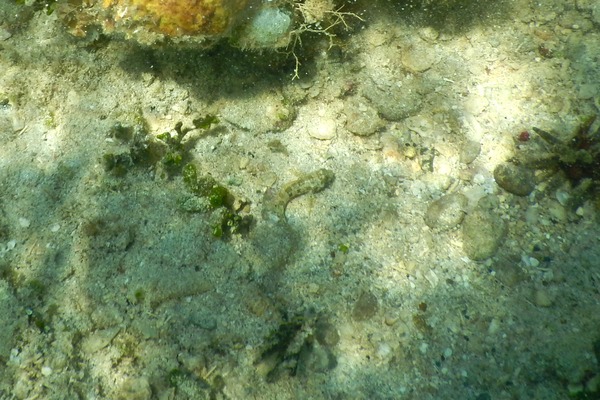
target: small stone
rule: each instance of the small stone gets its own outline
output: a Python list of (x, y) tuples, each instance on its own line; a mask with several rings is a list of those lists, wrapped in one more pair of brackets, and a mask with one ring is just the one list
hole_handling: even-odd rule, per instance
[(386, 342), (382, 342), (377, 345), (376, 353), (377, 355), (380, 359), (385, 359), (389, 357), (392, 353), (392, 349), (390, 345)]
[(501, 258), (494, 264), (495, 277), (498, 281), (510, 288), (513, 288), (517, 285), (522, 282), (527, 278), (525, 274), (518, 265), (519, 261), (517, 256), (506, 256)]
[(549, 201), (547, 205), (546, 204), (547, 211), (550, 217), (553, 221), (560, 222), (567, 222), (568, 218), (567, 210), (557, 201)]
[(363, 292), (355, 304), (353, 310), (352, 315), (354, 320), (359, 321), (363, 321), (368, 319), (374, 316), (377, 312), (379, 307), (378, 300), (376, 296), (369, 292)]
[(556, 198), (560, 205), (565, 206), (568, 204), (570, 198), (570, 194), (565, 190), (560, 189), (556, 191)]
[(349, 100), (345, 105), (344, 112), (347, 120), (346, 125), (346, 129), (353, 134), (360, 136), (369, 136), (373, 134), (383, 127), (383, 121), (379, 116), (376, 110), (370, 106), (368, 100), (361, 97), (357, 97)]
[(23, 217), (21, 217), (18, 219), (19, 225), (21, 228), (28, 228), (30, 225), (30, 221), (27, 219)]
[(403, 66), (411, 72), (416, 73), (424, 72), (432, 67), (438, 60), (438, 54), (432, 46), (423, 41), (419, 40), (413, 46), (402, 53), (401, 60)]
[(499, 186), (510, 193), (520, 196), (528, 196), (535, 188), (535, 176), (533, 171), (527, 168), (510, 163), (505, 163), (497, 166), (494, 172), (494, 178)]
[(459, 155), (460, 162), (465, 164), (469, 164), (473, 162), (477, 158), (480, 153), (481, 149), (481, 143), (474, 141), (466, 141), (463, 145)]
[(12, 33), (9, 31), (3, 28), (0, 28), (0, 41), (4, 41), (12, 37)]
[(394, 310), (395, 311), (389, 311), (385, 314), (384, 319), (385, 324), (389, 326), (393, 326), (398, 323), (399, 319), (400, 321), (400, 316), (398, 312)]
[(110, 328), (96, 331), (89, 336), (84, 339), (82, 343), (82, 350), (84, 353), (91, 354), (96, 352), (109, 345), (110, 343), (120, 330), (117, 326), (112, 328)]
[(365, 85), (364, 96), (368, 98), (375, 109), (386, 119), (390, 121), (399, 121), (418, 113), (422, 106), (423, 95), (419, 92), (417, 83), (408, 78), (400, 84), (393, 82), (389, 82), (389, 86), (378, 86), (373, 83)]
[(433, 201), (429, 206), (427, 210), (424, 218), (426, 225), (433, 229), (443, 231), (451, 229), (461, 223), (464, 217), (468, 199), (463, 194), (457, 193), (446, 195), (437, 200)]
[(476, 261), (484, 260), (494, 255), (501, 244), (506, 234), (506, 226), (504, 222), (501, 218), (491, 211), (478, 207), (464, 218), (463, 225), (463, 249), (469, 258)]
[(534, 268), (536, 268), (540, 265), (540, 261), (538, 260), (534, 257), (529, 257), (528, 261), (528, 265)]
[(242, 157), (239, 161), (239, 169), (244, 170), (247, 168), (250, 162), (250, 158), (246, 157)]
[(336, 121), (331, 118), (320, 118), (308, 127), (308, 134), (312, 137), (316, 139), (323, 140), (330, 140), (334, 138), (336, 134), (337, 130)]
[(451, 357), (453, 353), (452, 349), (450, 348), (446, 348), (443, 352), (443, 356), (447, 359)]
[(419, 29), (418, 33), (421, 38), (426, 41), (431, 42), (435, 41), (439, 36), (439, 32), (435, 29), (431, 27), (427, 26), (429, 27), (424, 27)]
[(51, 375), (52, 373), (53, 372), (51, 367), (47, 366), (43, 366), (41, 369), (41, 373), (42, 375), (47, 377)]

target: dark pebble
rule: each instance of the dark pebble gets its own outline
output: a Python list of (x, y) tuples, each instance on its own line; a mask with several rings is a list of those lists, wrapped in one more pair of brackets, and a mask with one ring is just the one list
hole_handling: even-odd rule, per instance
[(374, 316), (377, 312), (379, 307), (378, 300), (376, 296), (369, 292), (363, 292), (357, 301), (354, 306), (352, 315), (354, 320), (359, 321), (363, 321), (368, 319)]
[(535, 189), (535, 177), (534, 172), (530, 169), (510, 163), (505, 163), (497, 166), (494, 172), (494, 177), (498, 185), (505, 190), (513, 194), (520, 196), (527, 196)]

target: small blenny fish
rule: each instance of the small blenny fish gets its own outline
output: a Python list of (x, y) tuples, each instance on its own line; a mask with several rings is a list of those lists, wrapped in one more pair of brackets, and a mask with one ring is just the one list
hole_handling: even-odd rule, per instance
[(333, 171), (326, 169), (320, 169), (304, 175), (297, 179), (287, 183), (278, 191), (274, 193), (267, 191), (263, 201), (263, 210), (262, 214), (264, 219), (269, 220), (285, 220), (285, 212), (289, 202), (298, 197), (310, 193), (317, 193), (328, 187), (335, 179), (335, 175)]

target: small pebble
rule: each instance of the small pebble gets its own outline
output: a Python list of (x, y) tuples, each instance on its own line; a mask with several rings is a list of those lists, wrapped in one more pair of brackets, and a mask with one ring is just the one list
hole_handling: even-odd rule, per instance
[(402, 52), (401, 61), (404, 67), (411, 72), (416, 73), (424, 72), (432, 67), (438, 60), (439, 56), (432, 46), (425, 42), (419, 40), (411, 47)]
[(421, 108), (423, 99), (423, 95), (419, 92), (417, 83), (411, 79), (408, 78), (402, 81), (402, 85), (398, 85), (397, 82), (385, 82), (379, 86), (373, 83), (365, 85), (364, 94), (370, 101), (372, 105), (382, 117), (390, 121), (400, 121), (412, 115), (416, 115)]
[(436, 40), (439, 36), (439, 32), (435, 29), (431, 27), (424, 27), (419, 29), (418, 33), (420, 37), (426, 41), (431, 42)]
[(549, 215), (552, 220), (556, 222), (566, 222), (568, 219), (567, 210), (557, 201), (549, 201), (546, 207)]
[(510, 163), (505, 163), (497, 166), (494, 172), (494, 178), (499, 186), (510, 193), (520, 196), (528, 196), (535, 188), (535, 176), (533, 171), (527, 168)]
[(3, 28), (0, 28), (0, 41), (3, 41), (8, 39), (12, 37), (12, 33), (9, 31)]
[(81, 348), (84, 353), (91, 354), (102, 349), (110, 344), (113, 339), (119, 332), (120, 328), (116, 327), (100, 330), (96, 331), (90, 334), (90, 335), (83, 339), (82, 343)]
[(374, 108), (370, 106), (368, 100), (362, 97), (358, 97), (349, 100), (345, 105), (344, 112), (347, 120), (346, 125), (346, 129), (353, 134), (360, 136), (369, 136), (373, 134), (383, 127), (384, 123)]
[(385, 359), (392, 353), (392, 349), (390, 345), (386, 342), (382, 342), (378, 344), (376, 352), (378, 357), (381, 359)]
[(466, 208), (468, 201), (465, 195), (458, 193), (452, 193), (432, 202), (429, 206), (424, 217), (426, 225), (433, 229), (443, 231), (451, 229), (461, 223), (464, 217)]
[(396, 311), (388, 311), (385, 315), (384, 320), (386, 325), (391, 326), (395, 325), (395, 324), (399, 321), (400, 317), (399, 313)]
[(450, 348), (446, 348), (443, 352), (443, 356), (447, 359), (451, 357), (453, 353), (452, 349)]
[(323, 140), (330, 140), (334, 138), (337, 131), (336, 122), (334, 119), (325, 117), (318, 119), (312, 124), (308, 128), (308, 134), (312, 137), (316, 139)]
[(567, 205), (570, 198), (570, 194), (567, 191), (560, 189), (556, 191), (556, 198), (560, 205), (565, 206)]
[(540, 265), (540, 261), (533, 257), (529, 257), (529, 264), (530, 266), (535, 268), (539, 266)]
[(481, 143), (474, 141), (466, 141), (463, 145), (459, 154), (460, 162), (465, 164), (469, 164), (473, 162), (479, 155), (481, 150)]
[(354, 306), (352, 315), (354, 320), (359, 321), (363, 321), (368, 319), (374, 316), (377, 312), (379, 307), (378, 300), (376, 296), (369, 292), (363, 292), (357, 301)]

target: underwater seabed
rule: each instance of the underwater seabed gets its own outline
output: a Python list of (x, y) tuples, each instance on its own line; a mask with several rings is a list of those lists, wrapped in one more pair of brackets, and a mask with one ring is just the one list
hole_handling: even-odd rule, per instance
[[(410, 1), (196, 1), (206, 19), (175, 1), (108, 0), (101, 2), (31, 0), (25, 3), (5, 0), (0, 3), (0, 399), (433, 399), (596, 399), (600, 392), (600, 228), (599, 223), (600, 119), (600, 3), (594, 0)], [(177, 12), (162, 18), (162, 6)]]

